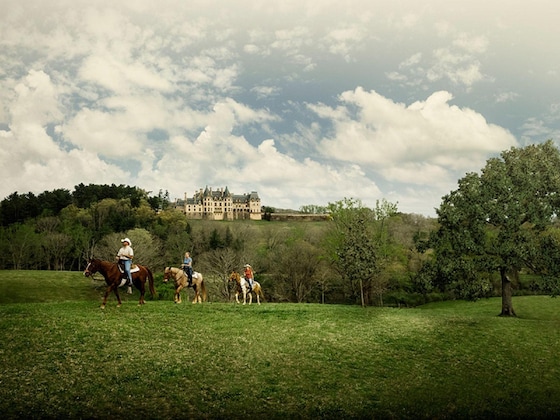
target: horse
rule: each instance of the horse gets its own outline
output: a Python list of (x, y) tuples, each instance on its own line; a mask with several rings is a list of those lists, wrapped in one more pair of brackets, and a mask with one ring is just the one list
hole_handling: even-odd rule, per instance
[[(108, 297), (111, 291), (114, 291), (118, 302), (118, 307), (122, 306), (122, 302), (119, 293), (118, 288), (124, 285), (127, 281), (127, 275), (121, 269), (117, 263), (96, 259), (90, 259), (83, 274), (87, 277), (92, 275), (97, 272), (103, 275), (107, 286), (101, 307), (101, 309), (105, 309)], [(156, 294), (154, 286), (154, 279), (151, 270), (145, 266), (133, 264), (131, 270), (132, 278), (134, 286), (140, 290), (139, 306), (146, 303), (144, 299), (146, 282), (149, 281), (149, 287), (152, 297)]]
[[(172, 267), (165, 267), (163, 282), (167, 283), (170, 277), (173, 277), (175, 287), (174, 302), (178, 304), (182, 303), (180, 291), (184, 288), (188, 287), (188, 277), (183, 269)], [(193, 304), (200, 303), (207, 300), (207, 293), (202, 274), (198, 272), (193, 272), (192, 277), (192, 286), (195, 293), (195, 296), (192, 302)]]
[(249, 297), (249, 304), (252, 304), (252, 294), (255, 293), (258, 305), (261, 305), (260, 300), (261, 296), (264, 300), (264, 295), (261, 286), (257, 281), (253, 281), (253, 285), (250, 293), (248, 289), (249, 286), (247, 280), (243, 277), (237, 272), (233, 271), (230, 276), (229, 279), (230, 282), (234, 281), (236, 284), (236, 290), (235, 297), (237, 303), (240, 303), (239, 298), (239, 294), (242, 293), (243, 295), (243, 304), (244, 306), (246, 303), (247, 294)]

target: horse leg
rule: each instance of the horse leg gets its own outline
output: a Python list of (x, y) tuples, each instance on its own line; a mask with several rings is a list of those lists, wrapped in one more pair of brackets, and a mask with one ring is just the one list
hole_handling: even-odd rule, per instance
[(198, 285), (193, 284), (193, 286), (192, 286), (195, 293), (194, 300), (193, 298), (192, 304), (196, 304), (198, 301), (199, 294), (199, 290), (197, 286)]
[(140, 293), (139, 306), (145, 304), (145, 298), (144, 300), (145, 294), (145, 282), (140, 279)]
[(105, 309), (108, 298), (109, 293), (110, 295), (111, 290), (111, 286), (108, 286), (105, 292), (102, 303), (101, 308), (101, 309)]
[(117, 285), (113, 284), (108, 286), (106, 290), (104, 295), (102, 304), (100, 308), (104, 310), (108, 299), (108, 297), (112, 290), (114, 290), (116, 296), (118, 301), (118, 305), (116, 306), (120, 307), (122, 303), (118, 292), (118, 288)]
[(182, 303), (181, 296), (181, 291), (183, 288), (183, 286), (182, 285), (178, 285), (175, 292), (174, 302), (178, 304)]
[(249, 305), (253, 304), (252, 303), (252, 292), (250, 292), (248, 293), (249, 297)]
[[(118, 289), (118, 284), (114, 284), (108, 289), (113, 288), (115, 294), (118, 302), (117, 307), (121, 307), (122, 303)], [(106, 298), (104, 302), (105, 304), (106, 302)], [(106, 296), (108, 294), (107, 292)]]
[(243, 291), (243, 305), (247, 304), (246, 303), (247, 293), (246, 289), (244, 290)]

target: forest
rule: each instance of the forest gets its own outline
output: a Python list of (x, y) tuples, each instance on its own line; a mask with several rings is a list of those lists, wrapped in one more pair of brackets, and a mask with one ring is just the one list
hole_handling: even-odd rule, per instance
[[(38, 195), (13, 193), (0, 202), (0, 269), (83, 270), (88, 258), (95, 257), (112, 261), (120, 245), (120, 239), (128, 236), (132, 240), (136, 261), (151, 267), (157, 272), (170, 265), (180, 266), (184, 252), (191, 251), (195, 269), (220, 279), (241, 268), (246, 263), (251, 263), (255, 271), (256, 279), (262, 283), (269, 301), (302, 302), (339, 302), (350, 303), (383, 304), (383, 296), (391, 291), (400, 300), (406, 294), (414, 294), (413, 278), (421, 264), (422, 255), (415, 250), (414, 239), (420, 236), (426, 237), (436, 224), (435, 220), (418, 215), (397, 213), (396, 205), (381, 200), (375, 209), (364, 209), (358, 200), (347, 199), (331, 204), (331, 211), (340, 212), (361, 209), (367, 210), (368, 231), (373, 237), (370, 253), (373, 270), (366, 285), (346, 280), (340, 262), (336, 263), (336, 224), (335, 220), (317, 221), (254, 221), (244, 220), (228, 221), (188, 220), (182, 212), (173, 208), (165, 191), (153, 196), (139, 188), (122, 185), (79, 185), (72, 191), (61, 189), (44, 192)], [(225, 284), (220, 293), (224, 299), (229, 295)], [(300, 211), (308, 213), (310, 208), (320, 207), (308, 205)], [(275, 209), (262, 208), (270, 213)]]
[(156, 274), (168, 266), (180, 266), (185, 251), (192, 253), (194, 269), (220, 285), (213, 299), (226, 301), (230, 296), (226, 279), (232, 271), (241, 269), (245, 263), (250, 263), (270, 302), (310, 302), (372, 305), (413, 306), (435, 300), (479, 298), (502, 295), (502, 315), (515, 315), (510, 297), (516, 294), (545, 293), (555, 295), (560, 292), (560, 229), (557, 216), (560, 211), (560, 179), (555, 168), (560, 167), (560, 153), (550, 140), (541, 145), (504, 151), (500, 157), (490, 159), (480, 173), (469, 173), (458, 182), (458, 188), (443, 197), (437, 219), (399, 212), (397, 203), (378, 200), (374, 208), (365, 207), (359, 199), (345, 198), (324, 207), (309, 205), (300, 210), (308, 213), (310, 208), (319, 208), (329, 216), (322, 221), (270, 220), (253, 221), (247, 220), (223, 221), (191, 220), (170, 204), (167, 192), (150, 193), (135, 187), (120, 185), (77, 185), (73, 191), (62, 189), (44, 192), (38, 195), (13, 193), (0, 202), (0, 269), (81, 271), (91, 256), (113, 261), (123, 237), (131, 238), (136, 262), (150, 266)]

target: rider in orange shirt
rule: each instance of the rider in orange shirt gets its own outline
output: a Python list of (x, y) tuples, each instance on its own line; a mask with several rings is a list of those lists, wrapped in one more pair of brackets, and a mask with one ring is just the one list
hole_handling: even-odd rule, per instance
[(249, 264), (245, 264), (244, 269), (244, 276), (246, 281), (248, 282), (249, 286), (248, 285), (249, 292), (251, 292), (253, 285), (254, 278), (254, 274), (252, 268)]

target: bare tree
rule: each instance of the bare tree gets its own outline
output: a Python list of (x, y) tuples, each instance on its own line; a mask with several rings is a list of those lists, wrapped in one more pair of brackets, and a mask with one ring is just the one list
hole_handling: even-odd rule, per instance
[(241, 264), (239, 255), (230, 248), (221, 248), (207, 252), (201, 255), (198, 263), (201, 270), (204, 270), (205, 275), (212, 275), (216, 277), (220, 280), (217, 286), (216, 294), (227, 301), (231, 299), (228, 279), (232, 271), (237, 270)]

